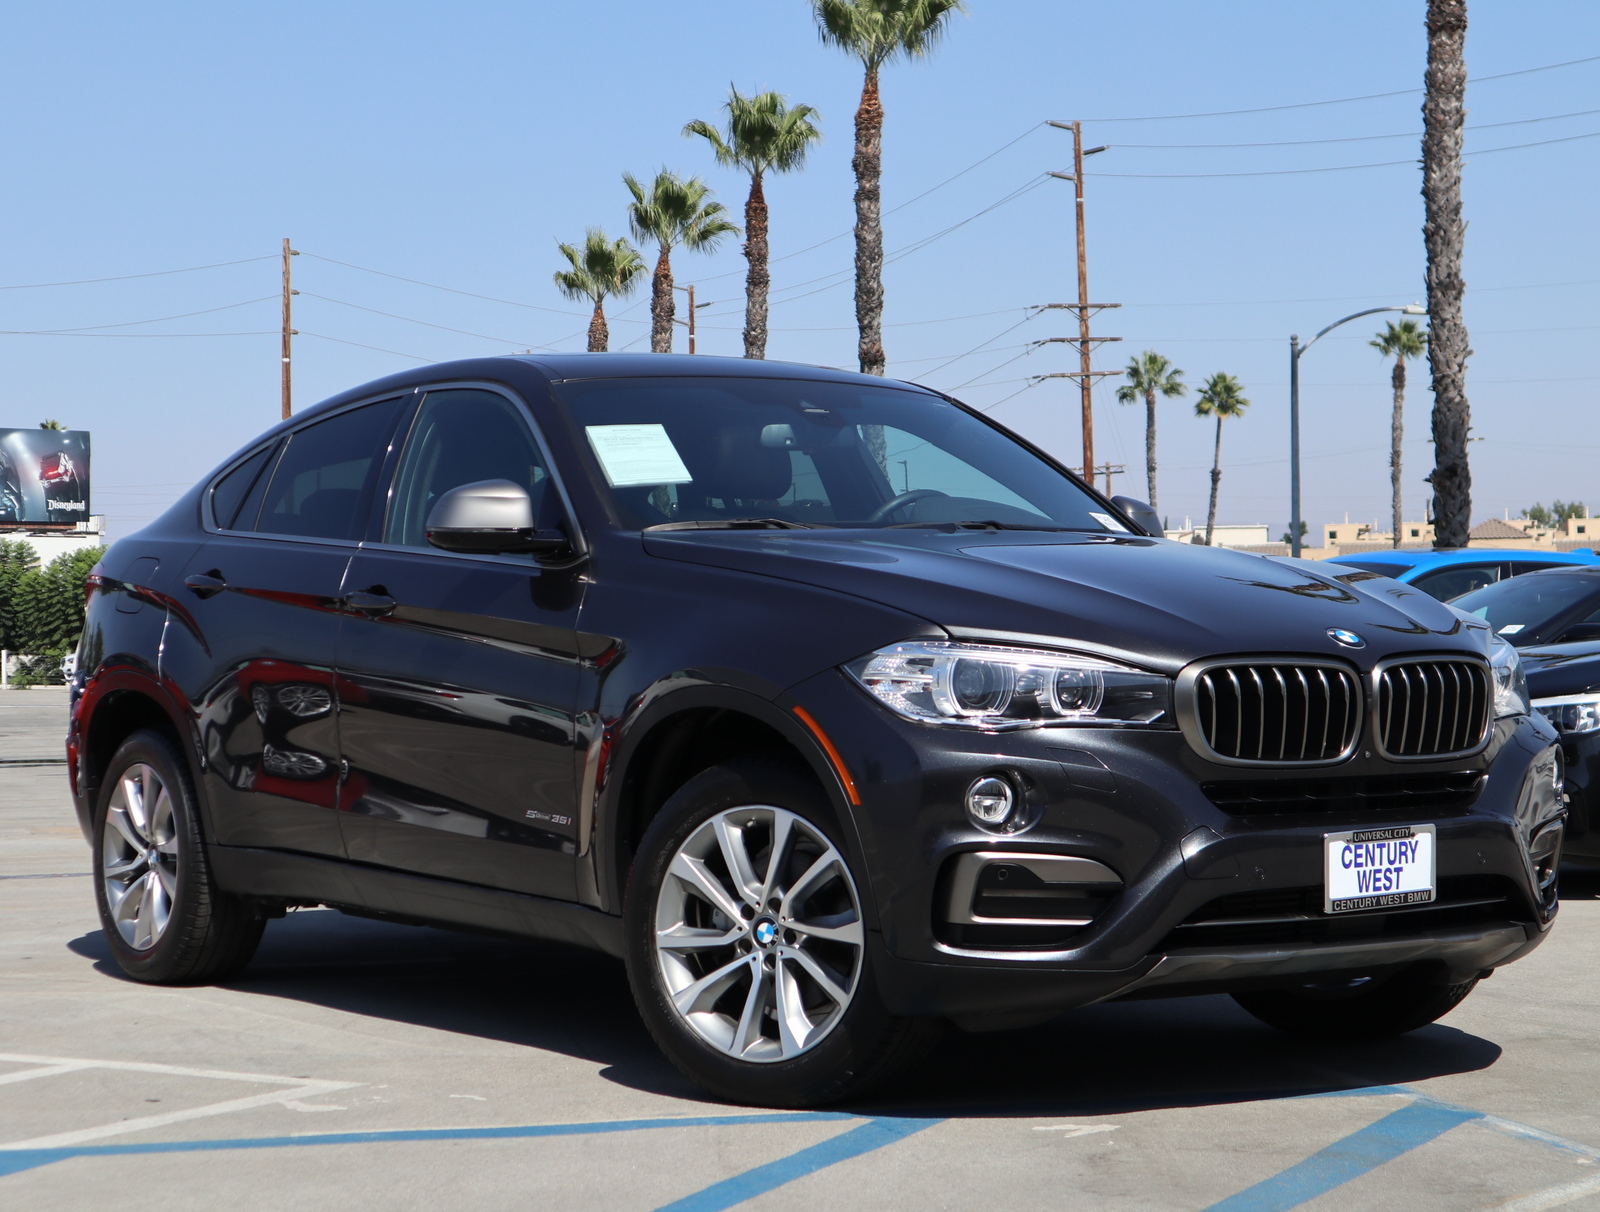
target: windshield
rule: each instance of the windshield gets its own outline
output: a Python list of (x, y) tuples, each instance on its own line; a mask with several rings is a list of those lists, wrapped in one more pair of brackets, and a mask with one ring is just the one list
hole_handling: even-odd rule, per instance
[(564, 383), (558, 388), (595, 463), (621, 522), (633, 528), (667, 525), (861, 526), (987, 524), (1008, 528), (1105, 531), (1126, 529), (1074, 481), (993, 427), (934, 396), (899, 388), (795, 380), (642, 378)]
[(1592, 596), (1600, 596), (1600, 580), (1590, 576), (1535, 573), (1502, 581), (1465, 594), (1450, 601), (1453, 607), (1488, 621), (1494, 630), (1515, 645), (1530, 643), (1546, 637), (1552, 627)]

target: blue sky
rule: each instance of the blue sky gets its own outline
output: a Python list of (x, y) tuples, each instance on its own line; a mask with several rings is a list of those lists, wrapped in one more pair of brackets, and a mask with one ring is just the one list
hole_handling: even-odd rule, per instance
[[(772, 182), (773, 357), (853, 366), (850, 150), (860, 68), (817, 41), (806, 0), (591, 0), (587, 3), (80, 4), (21, 7), (9, 15), (0, 86), (5, 91), (4, 288), (254, 259), (227, 268), (76, 286), (0, 290), (0, 329), (28, 331), (106, 325), (103, 336), (0, 336), (0, 427), (54, 417), (94, 432), (96, 505), (126, 534), (277, 415), (277, 247), (283, 235), (296, 242), (297, 402), (302, 405), (406, 365), (534, 347), (581, 348), (587, 317), (552, 289), (557, 244), (596, 224), (623, 235), (623, 170), (702, 172), (737, 212), (745, 185), (678, 132), (688, 118), (717, 118), (728, 87), (773, 88), (819, 108), (826, 137), (806, 172)], [(1074, 297), (1070, 185), (1042, 176), (1069, 163), (1070, 137), (1042, 122), (1081, 117), (1091, 143), (1111, 143), (1088, 183), (1091, 294), (1121, 304), (1096, 330), (1125, 338), (1096, 357), (1101, 368), (1156, 347), (1197, 381), (1219, 369), (1240, 377), (1254, 406), (1225, 432), (1220, 520), (1287, 525), (1287, 343), (1357, 309), (1423, 297), (1420, 179), (1414, 161), (1424, 52), (1421, 0), (1085, 4), (1070, 0), (974, 0), (933, 57), (885, 72), (888, 371), (954, 392), (1073, 462), (1079, 458), (1075, 394), (1061, 379), (1029, 387), (1028, 376), (1067, 368), (1067, 347), (1026, 343), (1066, 332), (1066, 314), (1027, 309)], [(1600, 138), (1491, 150), (1600, 132), (1600, 61), (1490, 80), (1484, 78), (1600, 54), (1600, 7), (1571, 0), (1475, 1), (1468, 43), (1470, 131), (1465, 184), (1475, 520), (1556, 496), (1599, 504), (1596, 368), (1578, 355), (1600, 328), (1600, 255), (1593, 232)], [(1323, 340), (1304, 360), (1305, 514), (1310, 522), (1387, 517), (1388, 369), (1364, 343), (1378, 325), (1361, 320)], [(1161, 405), (1161, 507), (1173, 522), (1205, 513), (1211, 429), (1192, 415), (1192, 398)], [(701, 352), (738, 354), (743, 260), (733, 247), (675, 263), (703, 300)], [(1097, 454), (1130, 467), (1116, 489), (1142, 496), (1142, 409), (1119, 407), (1105, 385), (1097, 389)], [(1426, 365), (1413, 364), (1406, 443), (1408, 516), (1421, 514), (1430, 462)], [(613, 310), (613, 349), (644, 337), (644, 295)], [(1402, 95), (1230, 116), (1137, 120), (1398, 93)], [(377, 275), (368, 269), (513, 302), (491, 302)]]

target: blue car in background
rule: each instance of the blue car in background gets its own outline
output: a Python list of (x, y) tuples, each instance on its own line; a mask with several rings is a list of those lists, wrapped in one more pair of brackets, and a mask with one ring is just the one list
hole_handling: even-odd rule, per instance
[(1416, 587), (1443, 602), (1505, 579), (1548, 568), (1573, 565), (1600, 566), (1600, 560), (1592, 549), (1579, 549), (1567, 552), (1532, 550), (1476, 548), (1445, 551), (1419, 550), (1398, 550), (1365, 552), (1358, 555), (1333, 557), (1322, 563), (1342, 565), (1386, 576)]

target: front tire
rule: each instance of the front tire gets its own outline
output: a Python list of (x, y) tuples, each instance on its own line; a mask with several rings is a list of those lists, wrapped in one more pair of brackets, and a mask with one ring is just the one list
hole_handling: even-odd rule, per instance
[(251, 959), (266, 924), (242, 899), (220, 891), (212, 881), (201, 836), (195, 795), (186, 764), (168, 737), (149, 729), (130, 736), (115, 753), (96, 796), (93, 870), (96, 898), (104, 935), (117, 965), (132, 979), (154, 984), (198, 984), (222, 981), (238, 973)]
[(1441, 1018), (1461, 1003), (1477, 984), (1477, 977), (1459, 984), (1437, 984), (1423, 966), (1397, 972), (1300, 987), (1233, 994), (1234, 1000), (1257, 1019), (1288, 1033), (1312, 1040), (1338, 1042), (1367, 1041), (1389, 1038), (1421, 1028)]
[(780, 758), (743, 758), (702, 772), (671, 796), (648, 828), (633, 866), (625, 906), (628, 975), (641, 1014), (656, 1043), (682, 1072), (716, 1096), (745, 1104), (797, 1107), (833, 1102), (883, 1081), (919, 1055), (932, 1037), (932, 1025), (892, 1016), (883, 1007), (873, 982), (858, 880), (836, 836), (832, 808), (807, 770)]

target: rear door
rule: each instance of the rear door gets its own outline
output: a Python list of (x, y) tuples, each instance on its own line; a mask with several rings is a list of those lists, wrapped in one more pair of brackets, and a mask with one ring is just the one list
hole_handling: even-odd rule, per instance
[(355, 557), (345, 584), (355, 608), (344, 619), (339, 645), (341, 752), (347, 767), (343, 817), (350, 859), (407, 871), (566, 899), (573, 898), (577, 836), (573, 714), (577, 688), (576, 620), (584, 583), (580, 566), (544, 567), (527, 555), (475, 556), (442, 551), (427, 544), (423, 528), (432, 505), (449, 489), (478, 480), (508, 479), (530, 490), (539, 526), (572, 529), (544, 453), (519, 402), (485, 387), (428, 390), (410, 428), (381, 519), (374, 517), (374, 537)]
[(271, 848), (342, 857), (344, 848), (337, 812), (339, 777), (334, 662), (340, 615), (339, 598), (346, 570), (359, 541), (402, 400), (394, 398), (353, 407), (294, 431), (270, 449), (256, 452), (219, 478), (206, 502), (216, 534), (189, 561), (162, 655), (162, 677), (182, 690), (198, 723), (205, 760), (204, 779), (214, 840), (220, 844)]

